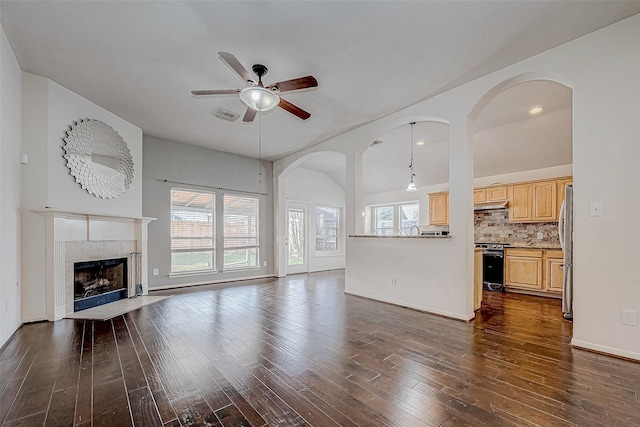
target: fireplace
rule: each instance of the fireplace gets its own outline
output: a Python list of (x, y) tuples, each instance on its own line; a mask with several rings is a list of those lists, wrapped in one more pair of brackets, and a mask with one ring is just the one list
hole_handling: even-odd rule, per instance
[(111, 259), (74, 263), (74, 312), (79, 311), (123, 299), (128, 297), (128, 283), (127, 258)]

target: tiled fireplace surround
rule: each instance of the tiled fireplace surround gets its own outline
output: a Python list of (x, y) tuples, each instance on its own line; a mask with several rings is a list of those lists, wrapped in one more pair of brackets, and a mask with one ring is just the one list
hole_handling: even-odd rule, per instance
[(46, 311), (48, 320), (59, 320), (74, 311), (74, 263), (78, 262), (127, 257), (132, 252), (141, 252), (142, 287), (144, 296), (148, 293), (147, 254), (147, 230), (149, 222), (154, 218), (132, 217), (75, 212), (67, 212), (47, 209), (36, 212), (45, 218), (45, 253)]

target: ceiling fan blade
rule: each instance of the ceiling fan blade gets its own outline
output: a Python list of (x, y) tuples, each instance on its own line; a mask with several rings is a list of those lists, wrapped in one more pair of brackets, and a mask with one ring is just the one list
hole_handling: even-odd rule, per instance
[(251, 81), (252, 81), (251, 75), (249, 73), (233, 54), (226, 52), (218, 52), (219, 55), (225, 63), (226, 63), (242, 78), (245, 83)]
[(252, 122), (254, 119), (257, 113), (257, 110), (253, 110), (252, 108), (248, 107), (243, 118), (243, 122)]
[(317, 87), (318, 83), (316, 79), (312, 76), (306, 76), (298, 78), (275, 83), (269, 85), (269, 89), (272, 89), (274, 87), (278, 87), (279, 91), (283, 92), (301, 89), (313, 87)]
[(191, 91), (192, 95), (197, 96), (218, 95), (234, 94), (238, 94), (240, 91), (240, 89), (232, 89), (228, 90), (193, 90)]
[(303, 120), (307, 119), (312, 115), (306, 111), (287, 101), (280, 97), (280, 102), (278, 106), (287, 111), (300, 118)]

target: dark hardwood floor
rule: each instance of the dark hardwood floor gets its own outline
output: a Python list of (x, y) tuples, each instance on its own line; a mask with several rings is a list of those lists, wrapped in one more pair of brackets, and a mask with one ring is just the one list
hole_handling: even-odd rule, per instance
[(176, 296), (109, 321), (65, 321), (31, 324), (22, 326), (0, 352), (0, 423), (4, 426), (179, 426), (183, 425), (232, 426), (385, 426), (527, 426), (531, 425), (640, 426), (640, 364), (569, 348), (572, 325), (561, 317), (559, 300), (486, 292), (483, 307), (474, 321), (466, 323), (343, 294), (343, 271), (248, 282), (225, 288), (204, 287), (162, 292)]

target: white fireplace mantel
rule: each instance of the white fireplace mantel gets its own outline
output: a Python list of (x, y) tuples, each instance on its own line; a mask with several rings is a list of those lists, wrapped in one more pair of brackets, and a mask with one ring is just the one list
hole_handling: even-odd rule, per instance
[(76, 212), (46, 208), (31, 211), (45, 217), (45, 264), (46, 318), (51, 321), (58, 320), (73, 312), (73, 263), (76, 262), (126, 256), (131, 252), (141, 252), (141, 282), (144, 296), (148, 293), (148, 257), (147, 252), (148, 224), (156, 218), (123, 216), (90, 212)]

